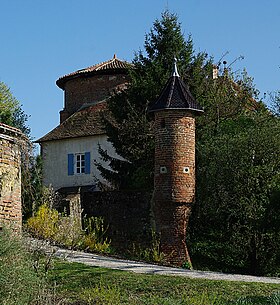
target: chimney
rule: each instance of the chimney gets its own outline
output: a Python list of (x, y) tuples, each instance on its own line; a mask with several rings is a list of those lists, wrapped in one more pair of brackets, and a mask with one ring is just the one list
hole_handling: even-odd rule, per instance
[(213, 74), (212, 75), (213, 79), (217, 79), (218, 77), (218, 71), (219, 67), (217, 65), (213, 65), (213, 69), (212, 72)]

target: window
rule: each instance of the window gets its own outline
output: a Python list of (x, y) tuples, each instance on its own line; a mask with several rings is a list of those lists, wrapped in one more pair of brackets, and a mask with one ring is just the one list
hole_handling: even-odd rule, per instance
[(84, 152), (86, 153), (82, 153), (68, 154), (68, 175), (71, 175), (90, 174), (90, 152)]
[(75, 157), (76, 161), (75, 159), (75, 173), (77, 174), (81, 174), (85, 173), (85, 154), (76, 154)]

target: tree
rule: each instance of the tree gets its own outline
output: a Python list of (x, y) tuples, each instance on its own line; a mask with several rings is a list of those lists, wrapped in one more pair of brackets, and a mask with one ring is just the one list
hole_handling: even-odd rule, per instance
[(10, 90), (7, 86), (7, 85), (2, 82), (0, 82), (0, 122), (20, 129), (28, 136), (30, 135), (30, 131), (29, 126), (28, 128), (26, 124), (27, 120), (27, 116), (23, 111), (19, 103), (15, 97), (12, 94)]
[(201, 76), (204, 72), (200, 66), (209, 66), (208, 62), (205, 63), (206, 54), (201, 53), (196, 56), (194, 55), (193, 44), (191, 37), (186, 41), (182, 33), (180, 24), (176, 15), (166, 11), (162, 15), (161, 21), (157, 19), (154, 23), (150, 33), (146, 35), (144, 46), (145, 52), (139, 51), (135, 56), (132, 67), (129, 72), (131, 81), (126, 90), (111, 97), (108, 102), (108, 111), (104, 117), (104, 122), (108, 139), (113, 145), (116, 151), (121, 158), (117, 159), (110, 156), (100, 147), (100, 153), (102, 158), (109, 163), (111, 170), (103, 168), (101, 164), (97, 164), (102, 176), (114, 186), (122, 189), (153, 188), (153, 171), (154, 149), (153, 124), (152, 116), (147, 115), (147, 110), (150, 103), (156, 99), (160, 91), (171, 74), (171, 69), (175, 55), (178, 60), (178, 67), (183, 79), (192, 79), (192, 84), (205, 76)]
[(279, 169), (279, 134), (279, 106), (273, 115), (258, 98), (258, 91), (254, 86), (252, 78), (244, 71), (239, 75), (235, 75), (228, 69), (224, 69), (217, 79), (213, 79), (212, 74), (213, 60), (204, 53), (194, 54), (192, 39), (184, 40), (176, 15), (164, 11), (161, 20), (156, 20), (150, 33), (146, 35), (145, 52), (139, 50), (133, 61), (133, 67), (130, 71), (131, 82), (127, 90), (113, 96), (108, 103), (108, 111), (104, 117), (105, 126), (110, 141), (121, 158), (117, 159), (111, 157), (100, 147), (100, 155), (110, 163), (111, 169), (99, 168), (104, 178), (119, 188), (153, 188), (154, 151), (153, 120), (146, 112), (150, 102), (156, 99), (169, 76), (174, 54), (178, 59), (179, 72), (184, 81), (188, 84), (193, 95), (206, 112), (197, 119), (197, 146), (197, 190), (196, 201), (190, 223), (189, 238), (190, 251), (195, 264), (199, 261), (201, 266), (205, 265), (225, 271), (235, 271), (253, 273), (267, 273), (280, 264), (279, 233), (279, 192), (280, 188)]
[(209, 262), (215, 268), (220, 268), (224, 271), (244, 272), (252, 274), (262, 274), (275, 271), (275, 266), (280, 263), (280, 239), (280, 204), (280, 120), (265, 112), (257, 114), (243, 115), (235, 119), (229, 119), (221, 124), (219, 131), (215, 136), (201, 140), (198, 144), (197, 203), (194, 209), (191, 221), (190, 240), (193, 257), (209, 266)]
[(39, 204), (42, 193), (41, 170), (41, 162), (40, 157), (35, 157), (33, 153), (33, 146), (29, 139), (30, 135), (30, 130), (26, 123), (27, 123), (27, 116), (22, 109), (19, 102), (12, 94), (7, 85), (0, 81), (0, 122), (20, 129), (26, 136), (26, 137), (21, 146), (21, 170), (22, 192), (22, 202), (24, 218), (30, 216), (34, 207)]
[(38, 209), (40, 205), (42, 205), (45, 198), (44, 195), (44, 188), (42, 180), (42, 169), (43, 163), (41, 155), (34, 156), (30, 151), (27, 156), (27, 161), (23, 164), (22, 177), (22, 193), (23, 213), (23, 217), (26, 221), (29, 217), (34, 216), (34, 214)]

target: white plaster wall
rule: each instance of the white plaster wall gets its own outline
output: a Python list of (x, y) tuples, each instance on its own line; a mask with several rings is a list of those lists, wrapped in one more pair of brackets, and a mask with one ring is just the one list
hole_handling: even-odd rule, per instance
[[(81, 138), (67, 139), (53, 141), (49, 141), (41, 143), (42, 154), (43, 158), (43, 183), (47, 186), (51, 185), (56, 190), (62, 187), (89, 185), (95, 184), (96, 180), (104, 181), (99, 172), (94, 164), (94, 159), (100, 162), (104, 165), (106, 165), (100, 158), (98, 151), (98, 144), (100, 144), (102, 148), (108, 151), (109, 155), (117, 157), (113, 147), (107, 140), (106, 135), (99, 135), (97, 136), (85, 137)], [(91, 159), (90, 170), (91, 170), (90, 174), (68, 175), (68, 153), (83, 153), (85, 152), (90, 152)]]

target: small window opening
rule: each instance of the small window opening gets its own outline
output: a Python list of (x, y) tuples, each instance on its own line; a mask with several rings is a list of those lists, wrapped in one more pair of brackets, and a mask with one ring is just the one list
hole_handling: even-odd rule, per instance
[(166, 126), (165, 119), (162, 119), (160, 123), (161, 128), (165, 128)]

